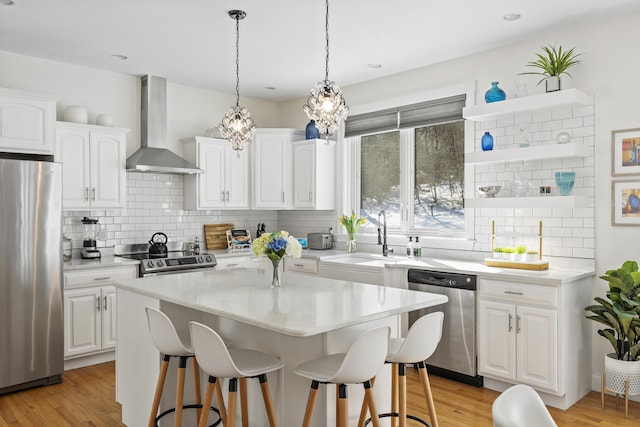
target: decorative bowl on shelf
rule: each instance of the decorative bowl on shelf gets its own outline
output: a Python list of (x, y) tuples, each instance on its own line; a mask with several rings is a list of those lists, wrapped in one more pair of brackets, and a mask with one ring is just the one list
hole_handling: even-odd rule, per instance
[(478, 193), (479, 193), (481, 197), (495, 197), (495, 195), (499, 193), (501, 189), (501, 186), (479, 186), (478, 189)]
[(555, 177), (556, 185), (559, 191), (562, 196), (569, 196), (571, 193), (574, 186), (575, 180), (575, 172), (571, 171), (555, 171)]

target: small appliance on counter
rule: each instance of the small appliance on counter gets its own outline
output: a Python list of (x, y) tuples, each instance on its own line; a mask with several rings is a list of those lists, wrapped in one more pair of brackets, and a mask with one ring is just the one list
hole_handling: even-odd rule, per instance
[(101, 258), (101, 254), (97, 247), (97, 238), (101, 228), (98, 222), (98, 219), (84, 217), (81, 222), (82, 222), (84, 231), (83, 246), (81, 257), (84, 259), (97, 259)]
[(308, 249), (324, 250), (333, 249), (333, 235), (330, 233), (307, 233), (307, 243)]
[(266, 232), (266, 225), (263, 223), (259, 223), (257, 227), (256, 236), (257, 239), (259, 237)]

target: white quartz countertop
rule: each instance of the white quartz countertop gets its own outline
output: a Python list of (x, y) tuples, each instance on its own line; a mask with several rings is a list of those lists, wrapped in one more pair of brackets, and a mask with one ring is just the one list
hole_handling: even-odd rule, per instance
[(132, 265), (139, 265), (141, 261), (110, 255), (103, 255), (98, 259), (91, 259), (73, 258), (69, 261), (65, 261), (63, 264), (63, 271), (69, 271), (85, 269), (102, 268), (114, 267)]
[(171, 275), (163, 275), (115, 282), (116, 287), (194, 309), (245, 323), (290, 336), (310, 336), (447, 302), (447, 297), (443, 295), (324, 278), (287, 272), (281, 276), (282, 287), (270, 289), (271, 271), (249, 268), (217, 271), (210, 270)]

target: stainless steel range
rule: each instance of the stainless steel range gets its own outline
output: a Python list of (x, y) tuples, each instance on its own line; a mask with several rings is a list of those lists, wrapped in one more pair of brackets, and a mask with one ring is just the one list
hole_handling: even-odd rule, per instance
[(131, 259), (140, 260), (139, 273), (139, 277), (163, 274), (169, 274), (204, 268), (212, 268), (217, 265), (217, 261), (214, 255), (209, 253), (201, 253), (197, 254), (187, 250), (182, 250), (185, 245), (181, 242), (167, 242), (167, 252), (161, 255), (149, 253), (149, 244), (116, 245), (114, 252), (115, 255)]

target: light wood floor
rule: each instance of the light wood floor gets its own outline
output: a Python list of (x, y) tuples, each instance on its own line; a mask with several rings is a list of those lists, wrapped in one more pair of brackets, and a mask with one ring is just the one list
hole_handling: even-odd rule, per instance
[[(120, 407), (115, 401), (115, 364), (112, 362), (65, 372), (63, 383), (0, 396), (0, 427), (11, 426), (86, 426), (101, 427), (124, 426), (120, 422)], [(479, 426), (491, 426), (491, 406), (498, 393), (490, 390), (469, 386), (430, 375), (440, 427)], [(559, 426), (590, 426), (607, 427), (640, 426), (640, 403), (630, 402), (629, 419), (625, 420), (623, 402), (616, 408), (614, 396), (606, 396), (606, 411), (600, 410), (600, 393), (592, 392), (567, 411), (550, 408), (550, 412)], [(408, 372), (409, 412), (427, 419), (426, 406), (420, 397), (419, 378), (410, 368)]]

